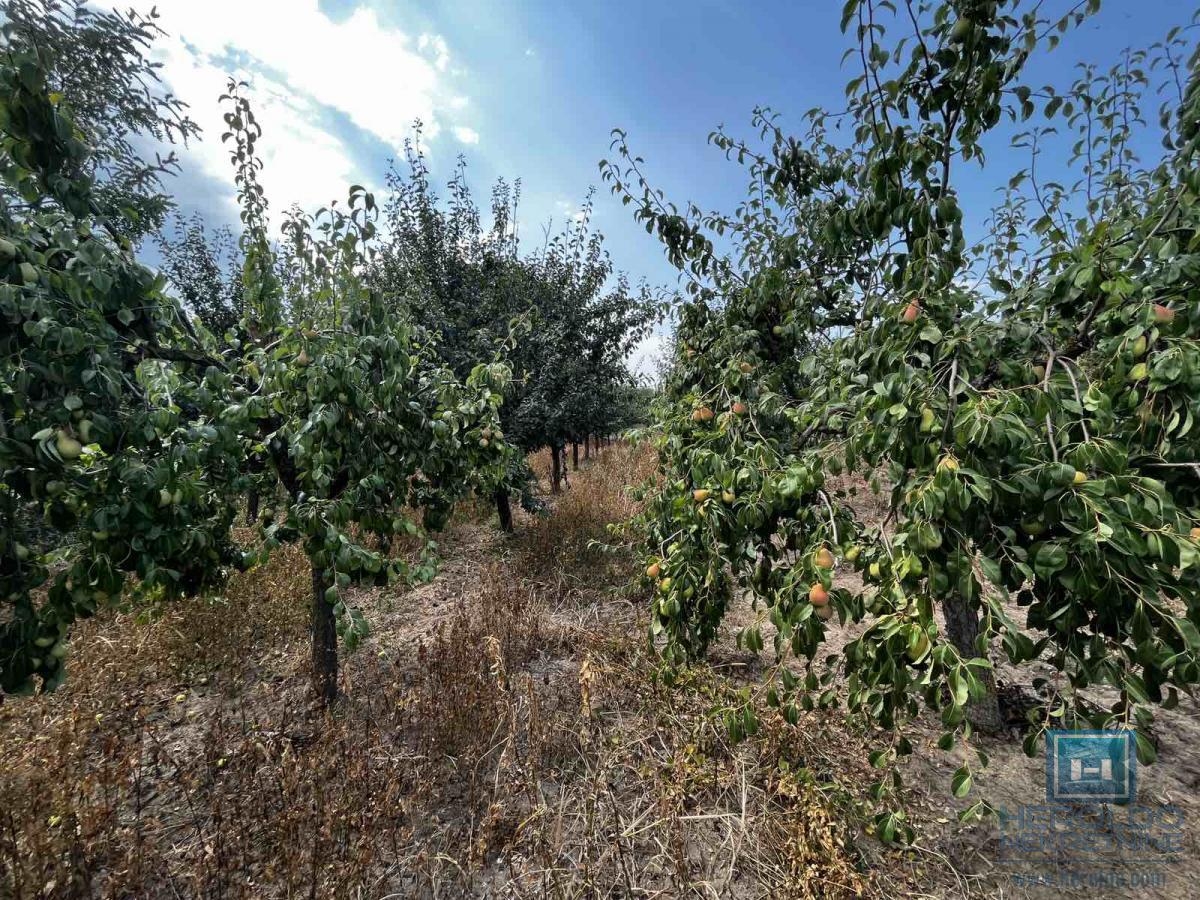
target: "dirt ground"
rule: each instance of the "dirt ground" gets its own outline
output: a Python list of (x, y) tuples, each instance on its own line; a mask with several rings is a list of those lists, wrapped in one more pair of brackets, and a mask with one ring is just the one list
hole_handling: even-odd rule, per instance
[[(515, 536), (500, 535), (483, 508), (462, 510), (442, 540), (440, 574), (426, 585), (355, 592), (373, 634), (341, 667), (342, 699), (327, 713), (310, 705), (306, 677), (307, 569), (299, 551), (283, 551), (269, 565), (235, 578), (222, 599), (176, 604), (151, 618), (116, 612), (79, 627), (72, 641), (70, 681), (56, 694), (0, 704), (0, 898), (110, 897), (530, 897), (968, 897), (1129, 896), (1135, 891), (1022, 887), (1000, 863), (997, 823), (960, 826), (948, 785), (957, 758), (933, 747), (939, 729), (919, 722), (911, 732), (918, 751), (904, 764), (908, 810), (919, 836), (911, 848), (886, 848), (867, 833), (870, 736), (854, 732), (838, 710), (805, 713), (796, 728), (767, 713), (757, 736), (731, 746), (721, 720), (770, 661), (735, 648), (732, 633), (755, 616), (748, 602), (736, 606), (711, 657), (668, 690), (645, 640), (647, 599), (629, 585), (637, 560), (597, 548), (635, 508), (625, 489), (651, 471), (648, 455), (617, 445), (576, 473), (544, 518), (519, 514)], [(1195, 705), (1159, 715), (1159, 763), (1139, 774), (1141, 802), (1174, 802), (1198, 823)], [(1016, 734), (986, 739), (991, 765), (977, 778), (977, 793), (1008, 809), (1045, 800), (1043, 760), (1025, 758)], [(1140, 897), (1191, 897), (1200, 872), (1196, 841), (1185, 825), (1181, 859), (1164, 869), (1167, 884), (1137, 888)], [(829, 650), (836, 652), (853, 632), (832, 627)]]

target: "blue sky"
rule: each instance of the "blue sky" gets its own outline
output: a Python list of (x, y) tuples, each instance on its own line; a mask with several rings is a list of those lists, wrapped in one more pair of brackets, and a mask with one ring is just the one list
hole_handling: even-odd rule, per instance
[[(164, 77), (207, 131), (203, 143), (183, 153), (185, 172), (174, 186), (184, 211), (198, 210), (214, 221), (235, 221), (230, 170), (218, 140), (221, 124), (216, 100), (227, 72), (247, 79), (264, 128), (265, 184), (276, 214), (292, 202), (312, 207), (341, 196), (352, 180), (380, 189), (385, 168), (416, 116), (426, 121), (426, 148), (438, 182), (449, 176), (458, 153), (465, 154), (474, 194), (485, 207), (494, 178), (523, 179), (522, 236), (529, 245), (541, 241), (541, 224), (552, 217), (559, 228), (575, 212), (590, 185), (598, 186), (595, 220), (619, 269), (658, 283), (675, 283), (658, 245), (600, 184), (597, 162), (609, 154), (610, 130), (624, 128), (652, 178), (672, 200), (731, 210), (744, 193), (743, 173), (705, 142), (719, 123), (744, 134), (754, 105), (768, 104), (797, 126), (808, 107), (841, 105), (843, 84), (852, 75), (839, 62), (847, 43), (837, 28), (842, 0), (757, 3), (705, 0), (687, 2), (526, 2), (475, 0), (439, 4), (384, 0), (160, 0), (161, 24), (171, 37), (159, 45)], [(1115, 62), (1123, 47), (1147, 45), (1189, 16), (1189, 4), (1164, 0), (1107, 0), (1102, 11), (1031, 69), (1030, 82), (1069, 85), (1075, 61)], [(983, 210), (1022, 159), (995, 140), (986, 171), (965, 173), (960, 185), (968, 202)], [(1046, 0), (1046, 9), (1067, 9), (1067, 0)]]

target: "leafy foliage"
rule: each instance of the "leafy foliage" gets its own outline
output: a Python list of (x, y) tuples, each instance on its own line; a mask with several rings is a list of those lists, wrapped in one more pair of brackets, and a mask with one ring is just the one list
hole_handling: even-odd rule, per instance
[(648, 287), (633, 288), (623, 276), (612, 279), (612, 263), (603, 248), (603, 238), (589, 227), (591, 201), (564, 232), (547, 241), (540, 253), (521, 258), (517, 225), (520, 186), (499, 182), (492, 193), (492, 226), (486, 230), (465, 182), (465, 169), (461, 163), (449, 185), (446, 210), (439, 206), (419, 144), (420, 132), (407, 149), (407, 175), (394, 170), (389, 175), (390, 195), (384, 207), (390, 239), (378, 258), (377, 279), (382, 288), (401, 300), (411, 318), (438, 337), (438, 352), (461, 378), (482, 360), (502, 355), (515, 374), (501, 415), (505, 435), (512, 444), (525, 452), (616, 430), (618, 397), (633, 382), (624, 360), (651, 323), (656, 309)]
[[(0, 125), (0, 172), (7, 188), (0, 220), (4, 281), (0, 288), (0, 367), (0, 502), (5, 510), (0, 541), (4, 617), (0, 619), (0, 688), (28, 688), (35, 674), (52, 686), (61, 678), (66, 629), (74, 619), (120, 597), (128, 575), (136, 574), (138, 594), (154, 597), (195, 590), (220, 578), (223, 565), (237, 560), (227, 535), (231, 514), (204, 475), (222, 470), (231, 445), (199, 412), (193, 386), (179, 379), (171, 364), (196, 362), (195, 343), (185, 316), (164, 293), (162, 279), (133, 259), (120, 227), (113, 227), (92, 187), (90, 149), (78, 138), (70, 107), (52, 96), (39, 58), (9, 47), (0, 65), (5, 100)], [(79, 542), (63, 566), (56, 566), (53, 575), (21, 508), (39, 506), (48, 527)], [(33, 595), (49, 578), (51, 586), (43, 599)]]
[(176, 219), (171, 233), (160, 232), (156, 239), (163, 261), (162, 270), (169, 280), (171, 287), (185, 306), (214, 338), (222, 343), (226, 334), (234, 329), (240, 318), (242, 309), (242, 260), (231, 232), (227, 227), (219, 228), (210, 237), (201, 216), (195, 215), (188, 220)]
[[(847, 87), (852, 138), (839, 143), (829, 132), (841, 119), (814, 109), (804, 139), (788, 138), (765, 109), (755, 113), (763, 149), (716, 131), (711, 142), (749, 169), (751, 194), (733, 216), (676, 209), (650, 188), (621, 131), (614, 134), (619, 163), (601, 163), (605, 177), (689, 277), (692, 299), (680, 312), (678, 353), (657, 418), (663, 484), (643, 518), (656, 594), (651, 632), (665, 637), (664, 657), (676, 664), (705, 651), (736, 591), (748, 590), (766, 609), (738, 638), (752, 650), (764, 647), (762, 625), (772, 625), (781, 683), (766, 694), (794, 722), (796, 706), (838, 702), (832, 674), (813, 663), (832, 621), (869, 623), (841, 658), (852, 713), (891, 732), (876, 761), (883, 767), (912, 747), (895, 729), (925, 706), (942, 716), (944, 748), (997, 720), (990, 653), (1001, 652), (1015, 665), (1043, 658), (1067, 679), (1033, 724), (1025, 749), (1032, 754), (1043, 729), (1062, 722), (1138, 730), (1139, 756), (1151, 760), (1150, 706), (1172, 703), (1200, 680), (1196, 479), (1200, 308), (1198, 276), (1200, 59), (1179, 29), (1146, 54), (1130, 56), (1104, 76), (1091, 70), (1066, 93), (1022, 83), (1024, 64), (1094, 7), (1049, 22), (1015, 2), (894, 3), (848, 0), (842, 25), (858, 37), (848, 54), (862, 69)], [(984, 137), (1001, 122), (1032, 122), (1014, 141), (1031, 150), (1033, 164), (1013, 178), (988, 240), (968, 247), (954, 175), (962, 162), (982, 159)], [(1161, 83), (1175, 99), (1162, 112), (1166, 154), (1151, 167), (1139, 168), (1130, 137), (1140, 105)], [(1039, 118), (1079, 137), (1067, 160), (1082, 172), (1075, 189), (1039, 183), (1035, 162), (1048, 133)], [(890, 511), (881, 527), (866, 528), (842, 472), (889, 493)], [(887, 840), (908, 833), (902, 820), (885, 810), (876, 825)], [(1084, 690), (1098, 684), (1116, 689), (1118, 702), (1102, 708)], [(729, 719), (738, 734), (758, 727), (749, 707)], [(971, 790), (971, 763), (954, 778), (956, 797)], [(839, 582), (837, 565), (860, 572), (862, 589)], [(799, 678), (783, 662), (789, 652), (809, 661)], [(892, 47), (883, 42), (889, 28), (905, 33)]]
[[(493, 434), (508, 372), (500, 365), (476, 366), (464, 385), (429, 359), (406, 325), (361, 278), (369, 263), (375, 203), (361, 187), (352, 188), (348, 210), (322, 210), (315, 219), (293, 213), (284, 229), (289, 243), (281, 259), (267, 235), (266, 200), (257, 182), (257, 124), (235, 85), (227, 118), (247, 232), (242, 237), (244, 314), (222, 357), (210, 352), (178, 305), (164, 293), (165, 280), (135, 261), (120, 227), (110, 223), (92, 190), (92, 149), (81, 141), (67, 101), (50, 93), (40, 58), (9, 49), (0, 68), (5, 96), (0, 168), (8, 190), (26, 205), (3, 209), (3, 381), (0, 444), (4, 618), (0, 620), (0, 687), (21, 691), (61, 681), (67, 627), (103, 604), (168, 597), (217, 584), (230, 564), (252, 565), (282, 540), (301, 540), (313, 566), (314, 659), (318, 693), (327, 700), (336, 692), (336, 626), (351, 645), (364, 631), (364, 622), (340, 600), (347, 584), (408, 575), (406, 564), (362, 543), (368, 532), (387, 538), (421, 531), (403, 508), (425, 508), (424, 525), (439, 529), (455, 499), (473, 483), (496, 477), (507, 448)], [(230, 543), (234, 499), (251, 485), (282, 503), (263, 517), (264, 551), (245, 556)], [(31, 548), (28, 518), (17, 513), (38, 505), (48, 526), (78, 542), (73, 546)], [(55, 556), (65, 561), (50, 578)]]
[(198, 135), (198, 128), (187, 115), (184, 104), (161, 87), (157, 63), (150, 60), (151, 43), (162, 33), (153, 10), (146, 17), (135, 12), (105, 12), (86, 5), (85, 0), (6, 0), (4, 41), (11, 53), (35, 55), (45, 72), (46, 89), (51, 97), (69, 99), (72, 119), (91, 151), (75, 161), (92, 183), (90, 193), (98, 212), (121, 234), (135, 241), (159, 228), (172, 204), (163, 192), (163, 176), (179, 168), (174, 151), (147, 159), (145, 145), (184, 142)]

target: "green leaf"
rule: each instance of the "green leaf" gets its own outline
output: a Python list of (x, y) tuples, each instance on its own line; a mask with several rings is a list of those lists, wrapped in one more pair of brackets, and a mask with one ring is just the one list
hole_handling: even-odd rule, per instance
[(955, 798), (960, 799), (964, 797), (970, 792), (973, 782), (970, 770), (965, 765), (956, 771), (952, 779), (951, 786), (952, 793)]

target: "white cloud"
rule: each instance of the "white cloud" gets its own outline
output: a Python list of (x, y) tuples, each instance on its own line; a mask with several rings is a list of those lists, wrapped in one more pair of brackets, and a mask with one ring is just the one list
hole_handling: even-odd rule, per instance
[[(451, 53), (443, 36), (425, 33), (416, 38), (381, 23), (373, 9), (361, 7), (338, 23), (321, 14), (316, 0), (156, 0), (160, 24), (169, 36), (155, 43), (155, 55), (163, 64), (162, 74), (172, 91), (189, 105), (191, 115), (203, 129), (203, 142), (185, 157), (185, 166), (198, 163), (204, 171), (229, 184), (232, 203), (232, 167), (219, 135), (226, 131), (218, 99), (230, 74), (251, 84), (247, 92), (265, 134), (258, 148), (265, 162), (262, 178), (278, 226), (281, 211), (294, 203), (309, 209), (344, 197), (350, 183), (364, 180), (356, 171), (351, 150), (344, 136), (330, 132), (319, 123), (331, 110), (344, 115), (357, 127), (398, 150), (416, 118), (423, 120), (425, 137), (433, 140), (446, 125), (443, 112), (454, 122), (468, 100), (448, 83)], [(451, 126), (457, 140), (474, 144), (479, 135), (460, 121)], [(129, 0), (98, 0), (114, 8), (126, 8)], [(233, 59), (241, 70), (229, 72)], [(150, 0), (139, 0), (145, 12)]]
[(478, 144), (480, 137), (479, 133), (473, 129), (465, 126), (454, 126), (453, 131), (455, 138), (462, 143), (471, 145)]
[(434, 64), (439, 71), (445, 71), (449, 63), (450, 57), (447, 45), (443, 37), (439, 35), (422, 34), (418, 41), (418, 49), (427, 52), (431, 51), (434, 59)]

